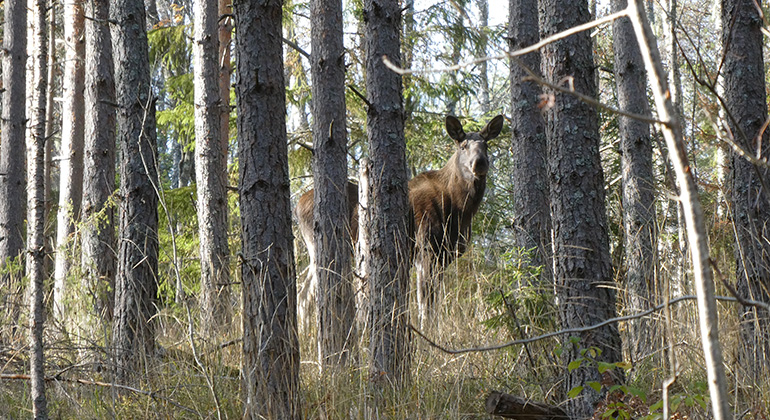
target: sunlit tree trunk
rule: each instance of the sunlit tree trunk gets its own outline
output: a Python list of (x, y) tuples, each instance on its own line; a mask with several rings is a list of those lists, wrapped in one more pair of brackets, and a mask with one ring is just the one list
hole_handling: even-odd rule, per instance
[[(599, 133), (596, 109), (571, 95), (550, 91), (555, 103), (547, 112), (551, 210), (554, 233), (554, 276), (561, 328), (581, 327), (595, 324), (615, 316), (615, 285), (613, 281), (605, 204), (604, 181), (599, 152)], [(542, 68), (547, 80), (558, 83), (570, 76), (575, 90), (592, 97), (596, 96), (591, 37), (588, 31), (584, 31), (544, 47), (542, 54)], [(589, 21), (590, 17), (587, 1), (540, 0), (540, 28), (543, 38)], [(617, 325), (613, 324), (584, 334), (575, 334), (581, 340), (575, 344), (565, 343), (562, 361), (565, 365), (582, 357), (581, 349), (596, 348), (601, 352), (595, 356), (596, 360), (612, 363), (622, 359), (620, 338)], [(585, 387), (577, 397), (569, 401), (567, 407), (572, 417), (591, 417), (596, 402), (603, 398), (603, 392), (597, 393), (588, 385), (589, 381), (602, 382), (602, 377), (591, 363), (585, 363), (565, 375), (564, 393), (579, 387)], [(618, 384), (619, 377), (610, 381)]]
[(84, 109), (84, 48), (85, 50), (83, 0), (64, 1), (64, 25), (65, 55), (63, 85), (62, 124), (62, 134), (59, 165), (60, 170), (59, 183), (59, 197), (57, 213), (57, 229), (54, 274), (54, 317), (59, 320), (63, 320), (67, 311), (65, 300), (69, 293), (67, 289), (67, 277), (75, 259), (73, 251), (76, 241), (76, 224), (79, 220), (82, 197), (83, 173)]
[(29, 116), (29, 137), (27, 141), (27, 176), (28, 180), (27, 199), (27, 254), (26, 267), (30, 285), (30, 362), (31, 394), (33, 405), (33, 418), (38, 419), (46, 419), (48, 415), (45, 385), (44, 352), (43, 330), (46, 314), (44, 302), (44, 283), (46, 276), (44, 260), (45, 256), (45, 142), (47, 75), (47, 0), (35, 0), (31, 7), (31, 38), (29, 42), (29, 53), (31, 84)]
[[(632, 314), (648, 309), (655, 302), (656, 258), (656, 240), (654, 197), (655, 191), (652, 156), (652, 139), (649, 123), (622, 116), (618, 116), (621, 141), (621, 168), (623, 183), (623, 221), (624, 225), (626, 277), (625, 282), (625, 307), (627, 313)], [(615, 76), (619, 106), (624, 111), (647, 116), (651, 116), (646, 91), (647, 86), (645, 68), (632, 26), (627, 17), (613, 21), (613, 45), (615, 60)], [(630, 321), (625, 343), (633, 362), (650, 353), (655, 335), (653, 325), (644, 318)], [(627, 6), (627, 0), (612, 0), (612, 11), (619, 11)]]
[(369, 323), (370, 333), (370, 370), (376, 385), (393, 384), (399, 386), (408, 381), (411, 366), (408, 315), (409, 270), (411, 265), (411, 247), (409, 231), (412, 220), (408, 198), (408, 173), (405, 154), (404, 121), (401, 76), (386, 68), (383, 62), (383, 55), (400, 66), (400, 10), (397, 2), (382, 0), (366, 0), (363, 6), (367, 81), (366, 85), (369, 104), (367, 126), (370, 153), (367, 172), (369, 185), (367, 227), (363, 227), (369, 235), (365, 241), (369, 246), (366, 272), (368, 276), (370, 297)]
[(349, 221), (347, 178), (347, 140), (345, 94), (345, 54), (343, 42), (342, 0), (314, 0), (310, 2), (311, 16), (311, 58), (313, 125), (314, 222), (313, 227), (316, 276), (318, 280), (317, 302), (319, 359), (322, 366), (346, 365), (351, 359), (351, 347), (355, 342), (355, 305), (351, 275), (351, 227)]
[(117, 135), (120, 187), (118, 254), (118, 265), (115, 292), (115, 308), (112, 338), (118, 380), (125, 379), (135, 372), (142, 355), (148, 358), (154, 356), (155, 340), (154, 316), (156, 312), (158, 261), (157, 161), (155, 103), (150, 84), (150, 72), (144, 6), (143, 0), (113, 0), (110, 4), (111, 33), (113, 45), (118, 131)]
[(116, 270), (115, 215), (116, 200), (111, 200), (116, 187), (115, 158), (116, 151), (115, 136), (115, 91), (110, 30), (106, 23), (109, 16), (109, 0), (89, 0), (86, 4), (86, 13), (95, 19), (87, 20), (85, 29), (86, 37), (85, 65), (86, 71), (84, 169), (84, 185), (82, 205), (83, 216), (82, 239), (82, 273), (80, 295), (77, 299), (83, 305), (78, 309), (84, 330), (81, 334), (93, 340), (104, 335), (112, 320)]
[[(56, 0), (51, 0), (50, 5), (48, 39), (47, 93), (45, 138), (46, 138), (44, 163), (45, 161), (45, 191), (46, 215), (50, 215), (53, 209), (52, 182), (53, 152), (54, 154), (54, 134), (57, 129), (57, 125), (62, 121), (56, 121), (54, 109), (55, 104), (54, 100), (56, 93), (54, 82), (57, 75), (57, 59), (55, 38), (57, 9), (57, 4)], [(53, 258), (53, 251), (55, 248), (55, 224), (47, 222), (45, 228), (46, 255), (45, 260), (45, 271), (50, 274), (52, 270)]]
[(282, 46), (282, 1), (266, 0), (261, 2), (235, 1), (234, 5), (236, 34), (236, 96), (239, 149), (240, 205), (242, 232), (241, 271), (243, 294), (243, 334), (242, 399), (245, 419), (301, 419), (299, 379), (299, 348), (296, 313), (296, 281), (294, 268), (289, 176), (285, 118), (285, 93)]
[[(770, 153), (770, 139), (764, 126), (768, 117), (767, 110), (765, 71), (763, 59), (763, 19), (752, 0), (722, 0), (722, 39), (725, 59), (723, 71), (727, 121), (732, 139), (750, 153), (765, 157)], [(767, 168), (756, 166), (733, 151), (731, 184), (732, 214), (735, 230), (736, 281), (739, 294), (745, 298), (766, 302), (770, 301), (769, 291), (770, 283), (770, 224), (770, 173)], [(758, 385), (764, 383), (770, 370), (770, 315), (765, 310), (745, 305), (741, 311), (741, 340), (739, 354), (739, 365), (744, 368), (748, 377)]]
[(201, 276), (201, 305), (202, 325), (207, 336), (219, 326), (229, 324), (229, 271), (226, 217), (228, 212), (226, 185), (227, 150), (221, 144), (220, 125), (222, 121), (220, 112), (221, 102), (220, 96), (218, 24), (219, 0), (200, 0), (194, 4), (193, 70), (195, 103), (195, 149), (197, 192), (197, 206), (200, 248)]

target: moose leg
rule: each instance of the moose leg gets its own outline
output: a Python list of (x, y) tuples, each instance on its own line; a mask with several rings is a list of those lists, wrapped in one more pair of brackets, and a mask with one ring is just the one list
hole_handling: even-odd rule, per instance
[(298, 323), (300, 334), (309, 334), (311, 325), (315, 320), (314, 312), (318, 282), (315, 258), (315, 247), (312, 240), (308, 241), (306, 239), (305, 243), (307, 247), (309, 258), (309, 264), (307, 268), (307, 274), (304, 281), (300, 286), (298, 292), (297, 306), (298, 314)]
[(420, 329), (425, 330), (430, 324), (430, 320), (435, 304), (435, 294), (436, 296), (434, 273), (437, 271), (435, 265), (435, 259), (430, 251), (422, 248), (417, 255), (416, 266), (417, 300)]

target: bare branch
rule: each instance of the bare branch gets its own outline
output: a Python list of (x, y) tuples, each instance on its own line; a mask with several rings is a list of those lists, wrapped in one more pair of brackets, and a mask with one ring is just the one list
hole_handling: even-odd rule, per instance
[(550, 36), (531, 46), (511, 52), (507, 52), (496, 55), (481, 57), (454, 65), (446, 67), (425, 69), (404, 69), (396, 65), (386, 56), (382, 57), (383, 63), (391, 70), (401, 75), (412, 74), (425, 74), (455, 71), (487, 61), (498, 60), (520, 56), (538, 50), (544, 46), (569, 36), (613, 21), (618, 18), (628, 16), (628, 8), (612, 14), (599, 19), (580, 25)]
[[(461, 354), (475, 352), (485, 352), (498, 350), (517, 345), (523, 345), (550, 338), (568, 334), (581, 333), (594, 330), (616, 323), (641, 318), (663, 309), (667, 305), (664, 303), (638, 313), (608, 319), (596, 324), (584, 327), (564, 329), (525, 339), (518, 339), (503, 343), (481, 346), (453, 349), (438, 344), (430, 338), (410, 324), (410, 329), (423, 339), (431, 346), (447, 354)], [(747, 300), (739, 301), (739, 299), (734, 297), (716, 296), (716, 300), (728, 302), (737, 302), (759, 307), (763, 308), (770, 311), (770, 305), (762, 302)], [(699, 299), (696, 295), (685, 295), (670, 300), (667, 304), (675, 304), (680, 302)]]

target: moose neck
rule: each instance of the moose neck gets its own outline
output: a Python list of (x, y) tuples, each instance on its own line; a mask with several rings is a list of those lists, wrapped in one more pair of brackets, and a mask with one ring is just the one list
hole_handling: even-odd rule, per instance
[(445, 167), (441, 169), (444, 173), (451, 199), (461, 207), (463, 214), (469, 210), (474, 214), (481, 201), (485, 192), (487, 175), (473, 177), (464, 172), (459, 161), (457, 151), (447, 163)]

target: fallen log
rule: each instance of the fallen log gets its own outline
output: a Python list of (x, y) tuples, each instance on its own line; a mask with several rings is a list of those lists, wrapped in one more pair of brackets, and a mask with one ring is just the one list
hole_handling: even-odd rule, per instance
[(526, 420), (563, 420), (571, 418), (562, 409), (557, 406), (532, 401), (519, 397), (496, 391), (492, 391), (486, 399), (485, 407), (488, 414), (495, 415), (507, 418)]

